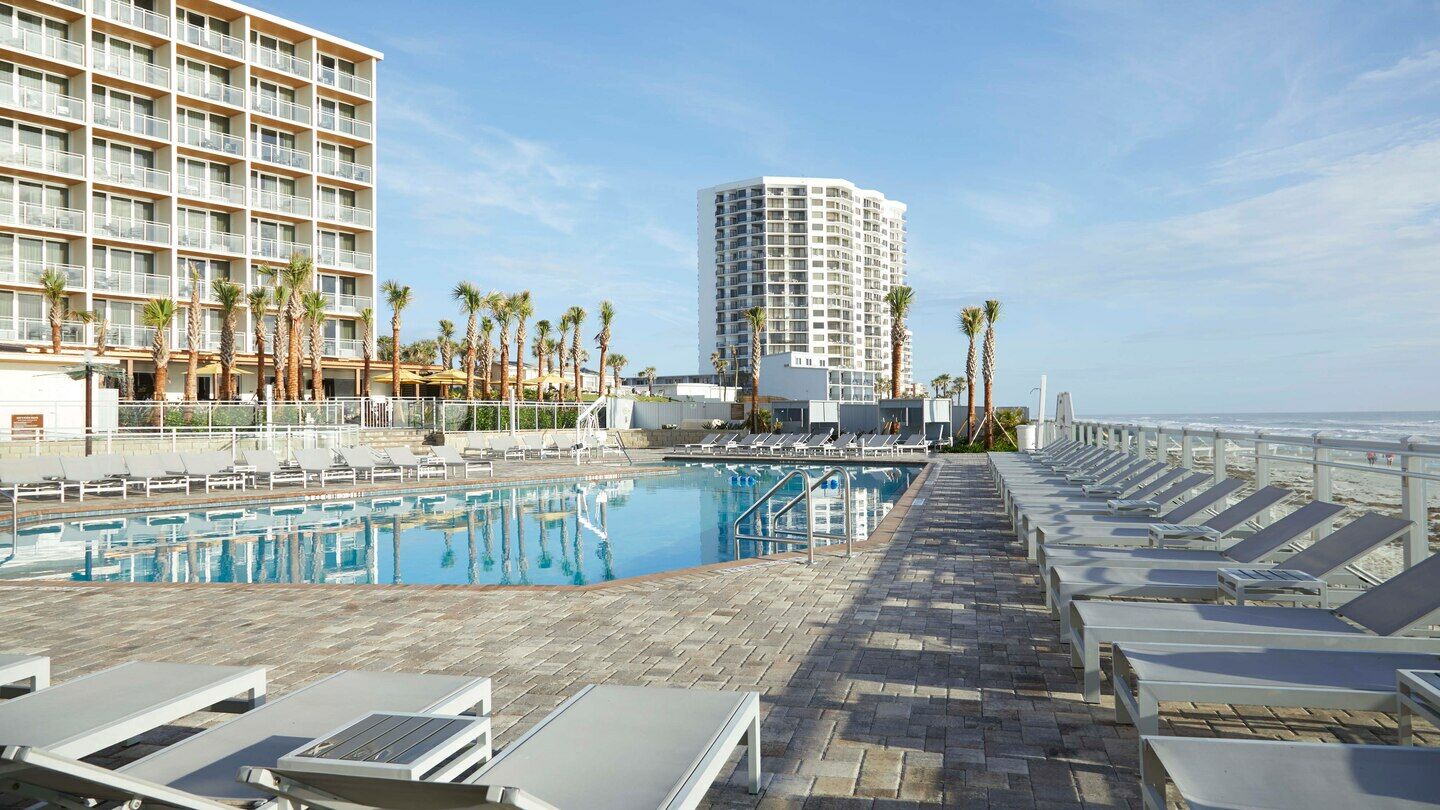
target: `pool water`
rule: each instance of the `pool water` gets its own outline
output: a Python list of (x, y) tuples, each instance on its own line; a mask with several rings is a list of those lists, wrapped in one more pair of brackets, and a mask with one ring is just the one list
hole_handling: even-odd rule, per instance
[[(734, 553), (732, 521), (794, 466), (681, 464), (676, 474), (597, 481), (568, 481), (510, 488), (367, 497), (356, 500), (267, 505), (79, 520), (22, 528), (17, 560), (35, 554), (58, 562), (51, 575), (91, 581), (190, 582), (584, 585), (730, 560)], [(908, 486), (919, 468), (899, 466), (850, 467), (856, 540), (867, 537)], [(836, 482), (815, 495), (815, 531), (842, 534), (843, 492)], [(777, 497), (761, 508), (759, 530), (769, 529), (768, 514), (789, 499)], [(786, 549), (746, 542), (741, 546), (744, 557)], [(804, 528), (803, 505), (776, 525)], [(791, 481), (782, 492), (799, 494), (802, 484)], [(0, 564), (0, 578), (15, 576)]]

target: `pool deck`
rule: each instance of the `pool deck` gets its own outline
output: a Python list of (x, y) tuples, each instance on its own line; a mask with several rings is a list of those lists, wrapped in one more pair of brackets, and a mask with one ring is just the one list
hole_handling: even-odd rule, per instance
[[(600, 590), (476, 590), (438, 586), (317, 588), (231, 585), (112, 585), (98, 588), (0, 583), (0, 649), (51, 655), (56, 681), (134, 659), (267, 665), (272, 697), (342, 668), (478, 674), (493, 678), (496, 741), (506, 744), (584, 684), (609, 682), (760, 691), (766, 790), (758, 797), (745, 793), (741, 766), (708, 794), (709, 806), (726, 808), (1139, 807), (1134, 728), (1115, 726), (1109, 695), (1101, 705), (1084, 704), (1054, 621), (1043, 606), (1037, 578), (1008, 529), (981, 456), (944, 456), (904, 498), (908, 510), (851, 558), (823, 553), (810, 568), (792, 558), (622, 583)], [(1175, 734), (1394, 743), (1394, 718), (1371, 713), (1167, 705), (1163, 717)], [(102, 763), (126, 762), (189, 730), (175, 728), (101, 755)]]

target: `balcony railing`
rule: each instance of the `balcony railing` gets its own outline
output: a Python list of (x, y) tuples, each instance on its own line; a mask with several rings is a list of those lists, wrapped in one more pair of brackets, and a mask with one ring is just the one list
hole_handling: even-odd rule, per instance
[(40, 113), (80, 121), (84, 116), (84, 103), (83, 99), (61, 94), (45, 88), (20, 87), (13, 83), (0, 83), (0, 103), (7, 104)]
[(311, 118), (309, 107), (285, 100), (269, 96), (252, 93), (251, 109), (256, 112), (294, 122), (308, 124)]
[(53, 0), (53, 1), (65, 6), (79, 10), (84, 10), (84, 5), (83, 0)]
[(345, 205), (334, 202), (321, 201), (319, 208), (321, 218), (329, 221), (365, 227), (371, 227), (373, 223), (373, 212), (369, 209)]
[(308, 153), (281, 146), (252, 141), (252, 156), (262, 160), (303, 170), (308, 170), (310, 166), (310, 157)]
[(357, 339), (342, 339), (328, 338), (324, 340), (323, 353), (326, 356), (341, 358), (359, 358), (363, 356), (363, 342)]
[(102, 214), (96, 213), (93, 218), (94, 230), (97, 234), (114, 238), (164, 244), (168, 244), (170, 240), (169, 225), (164, 223)]
[(66, 39), (57, 35), (19, 28), (9, 23), (0, 23), (0, 45), (48, 58), (77, 65), (84, 65), (84, 49), (83, 44)]
[(310, 246), (305, 244), (282, 240), (251, 238), (251, 255), (260, 258), (280, 260), (288, 260), (294, 253), (310, 256)]
[[(51, 338), (51, 326), (48, 318), (16, 318), (15, 322), (16, 326), (16, 339), (31, 342), (49, 342)], [(84, 329), (82, 324), (71, 322), (65, 322), (61, 328), (62, 342), (75, 344), (84, 341)]]
[(362, 270), (367, 271), (371, 269), (372, 257), (370, 253), (343, 249), (321, 247), (317, 253), (316, 260), (318, 264), (338, 268)]
[(327, 303), (327, 308), (332, 311), (351, 312), (358, 312), (363, 309), (372, 306), (372, 301), (371, 297), (331, 292), (323, 292), (322, 294)]
[(97, 51), (93, 57), (93, 67), (98, 71), (130, 80), (159, 86), (168, 87), (170, 82), (170, 74), (167, 68), (129, 57), (104, 51)]
[(93, 8), (96, 14), (111, 20), (142, 29), (163, 36), (169, 36), (169, 18), (135, 6), (123, 0), (94, 0)]
[(94, 174), (96, 180), (156, 191), (168, 191), (170, 187), (170, 173), (164, 171), (112, 161), (95, 160), (94, 165)]
[(238, 157), (243, 156), (243, 141), (240, 137), (197, 127), (181, 125), (178, 129), (178, 140), (185, 145), (211, 150)]
[(123, 110), (104, 105), (96, 104), (93, 108), (92, 119), (95, 124), (141, 135), (161, 139), (169, 139), (170, 121), (131, 110)]
[(370, 80), (354, 75), (341, 72), (333, 68), (329, 68), (317, 65), (315, 77), (316, 82), (323, 85), (336, 88), (367, 97), (373, 97), (373, 84)]
[(177, 36), (183, 42), (233, 57), (243, 59), (245, 51), (244, 41), (236, 37), (223, 34), (188, 23), (182, 22), (178, 24)]
[(294, 75), (303, 78), (311, 78), (311, 62), (292, 55), (282, 53), (274, 49), (260, 46), (252, 43), (250, 51), (252, 61), (264, 67)]
[(185, 71), (178, 71), (176, 75), (176, 89), (187, 94), (213, 101), (243, 107), (244, 92), (242, 88), (216, 81)]
[(83, 234), (84, 229), (85, 213), (81, 210), (34, 203), (18, 202), (11, 200), (0, 200), (0, 221), (11, 224), (53, 229)]
[(63, 274), (70, 286), (80, 286), (83, 282), (83, 266), (22, 259), (8, 257), (0, 257), (0, 282), (14, 284), (41, 284), (41, 278), (47, 269)]
[(325, 175), (367, 184), (372, 182), (373, 173), (371, 168), (361, 164), (344, 161), (336, 158), (322, 156), (319, 161), (319, 172)]
[(95, 273), (94, 289), (98, 291), (125, 294), (158, 297), (169, 296), (171, 288), (170, 276), (163, 275), (111, 270), (96, 268)]
[(28, 144), (2, 143), (0, 147), (0, 163), (11, 166), (16, 166), (78, 176), (84, 173), (84, 156), (48, 147)]
[(323, 110), (318, 114), (318, 124), (319, 128), (368, 140), (372, 137), (373, 129), (370, 123)]
[(181, 228), (179, 232), (179, 245), (183, 247), (239, 253), (244, 252), (244, 239), (240, 234), (200, 229)]
[(202, 176), (183, 175), (178, 177), (177, 184), (177, 192), (183, 195), (216, 201), (231, 203), (237, 205), (243, 205), (245, 197), (245, 188), (240, 185), (218, 181)]
[(252, 203), (253, 207), (275, 212), (284, 213), (302, 217), (309, 217), (312, 209), (311, 201), (308, 197), (286, 194), (281, 192), (256, 190), (252, 192)]
[(155, 328), (146, 326), (122, 324), (110, 324), (107, 329), (106, 336), (106, 341), (109, 346), (132, 348), (149, 348), (153, 343), (155, 336)]

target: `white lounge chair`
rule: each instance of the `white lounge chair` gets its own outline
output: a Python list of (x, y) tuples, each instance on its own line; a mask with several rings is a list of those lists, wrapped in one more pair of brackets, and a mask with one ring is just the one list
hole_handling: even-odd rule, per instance
[(367, 446), (341, 447), (339, 452), (343, 461), (354, 471), (357, 479), (374, 482), (382, 478), (403, 479), (403, 469), (389, 462), (382, 462), (375, 451)]
[(717, 433), (711, 433), (698, 442), (683, 444), (676, 449), (692, 453), (697, 452), (708, 451), (714, 447), (721, 434)]
[(48, 656), (10, 653), (0, 653), (0, 698), (12, 698), (46, 688), (49, 684), (50, 662)]
[(86, 494), (120, 494), (123, 500), (128, 496), (128, 482), (122, 477), (108, 474), (95, 459), (86, 457), (65, 457), (60, 459), (64, 483), (75, 488), (82, 502)]
[(15, 498), (31, 496), (40, 497), (55, 496), (64, 501), (66, 487), (62, 481), (56, 479), (63, 474), (63, 469), (55, 476), (47, 476), (45, 469), (36, 464), (40, 457), (33, 457), (29, 459), (0, 460), (0, 491), (8, 490), (13, 493)]
[(130, 485), (142, 489), (148, 498), (154, 491), (178, 490), (190, 491), (191, 477), (183, 473), (177, 474), (170, 472), (167, 466), (158, 455), (127, 455), (125, 459), (127, 470), (127, 479)]
[(324, 486), (333, 480), (356, 481), (356, 471), (348, 466), (336, 464), (334, 451), (327, 448), (309, 448), (294, 451), (295, 459), (301, 471), (305, 476), (305, 487), (313, 480)]
[(386, 449), (386, 453), (391, 463), (408, 472), (413, 479), (432, 477), (445, 478), (449, 476), (445, 463), (416, 456), (409, 447), (392, 447)]
[(246, 485), (245, 474), (235, 471), (230, 455), (223, 451), (209, 451), (207, 452), (188, 452), (179, 454), (186, 474), (191, 478), (192, 482), (203, 483), (206, 493), (215, 488), (243, 489)]
[(469, 458), (463, 455), (458, 447), (451, 445), (438, 445), (431, 447), (432, 457), (438, 460), (447, 467), (458, 467), (462, 477), (468, 477), (473, 472), (482, 470), (491, 475), (495, 474), (492, 461), (484, 459)]
[(261, 450), (247, 450), (243, 455), (254, 485), (258, 487), (262, 482), (272, 491), (277, 483), (284, 484), (288, 483), (306, 485), (307, 475), (297, 467), (288, 467), (282, 464), (274, 452)]

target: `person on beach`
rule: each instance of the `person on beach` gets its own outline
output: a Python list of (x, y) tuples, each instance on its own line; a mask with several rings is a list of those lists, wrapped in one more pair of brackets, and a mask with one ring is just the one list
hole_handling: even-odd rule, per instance
[(1367, 452), (1367, 458), (1368, 462), (1372, 467), (1376, 462), (1377, 454), (1373, 451)]

